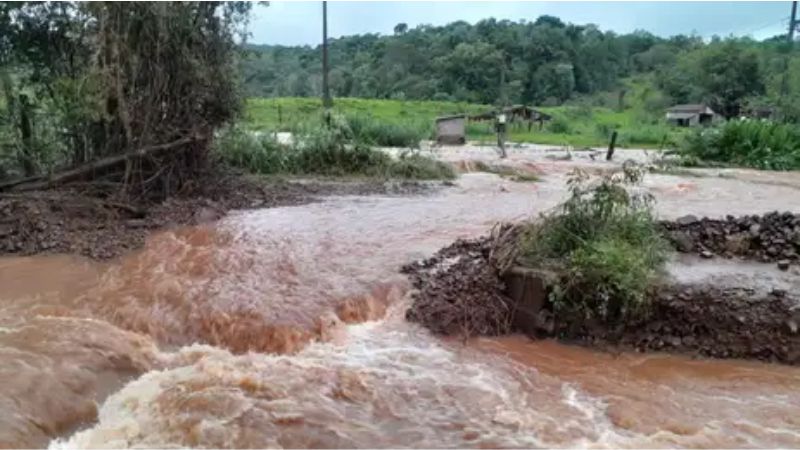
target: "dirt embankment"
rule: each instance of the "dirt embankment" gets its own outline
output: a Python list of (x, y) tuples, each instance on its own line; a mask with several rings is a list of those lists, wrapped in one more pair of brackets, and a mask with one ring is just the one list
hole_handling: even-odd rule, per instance
[(782, 269), (787, 269), (790, 264), (797, 263), (800, 258), (800, 215), (787, 212), (783, 213), (773, 212), (761, 216), (755, 215), (737, 217), (729, 216), (722, 220), (705, 218), (700, 219), (694, 216), (685, 216), (673, 222), (662, 222), (666, 235), (679, 251), (699, 254), (704, 257), (716, 255), (727, 257), (740, 257), (765, 262), (777, 262)]
[(406, 312), (406, 318), (411, 321), (420, 323), (436, 333), (449, 335), (460, 334), (464, 336), (476, 335), (495, 335), (510, 332), (513, 315), (513, 302), (504, 294), (505, 286), (490, 258), (492, 238), (473, 240), (459, 240), (438, 252), (431, 258), (404, 266), (401, 271), (409, 275), (416, 291), (413, 306)]
[(21, 193), (0, 193), (0, 255), (31, 255), (43, 253), (66, 253), (79, 254), (95, 259), (109, 259), (141, 246), (149, 234), (161, 228), (185, 225), (194, 225), (219, 219), (232, 209), (264, 208), (309, 203), (325, 195), (410, 194), (431, 190), (431, 185), (414, 182), (386, 182), (374, 180), (348, 182), (319, 180), (302, 182), (260, 178), (227, 172), (219, 172), (197, 181), (193, 187), (160, 203), (137, 205), (119, 204), (73, 187)]
[[(800, 298), (797, 294), (775, 289), (768, 294), (744, 287), (727, 287), (688, 284), (659, 286), (653, 289), (649, 314), (636, 321), (610, 324), (585, 320), (581, 318), (557, 317), (546, 292), (542, 299), (543, 306), (526, 330), (536, 338), (550, 337), (587, 345), (647, 351), (665, 351), (723, 358), (743, 358), (800, 365)], [(427, 260), (407, 265), (403, 269), (411, 278), (416, 290), (407, 318), (441, 334), (473, 334), (495, 335), (519, 330), (518, 303), (509, 296), (506, 286), (507, 277), (501, 276), (491, 255), (493, 245), (492, 238), (487, 237), (471, 241), (458, 241)]]

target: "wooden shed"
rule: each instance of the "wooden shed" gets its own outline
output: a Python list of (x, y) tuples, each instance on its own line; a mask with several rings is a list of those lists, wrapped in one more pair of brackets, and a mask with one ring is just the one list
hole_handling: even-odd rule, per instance
[(442, 145), (463, 145), (466, 141), (466, 115), (455, 115), (451, 116), (439, 117), (436, 120), (436, 143)]
[(668, 109), (666, 113), (666, 120), (670, 123), (679, 126), (685, 127), (711, 124), (714, 120), (717, 114), (710, 108), (703, 104), (685, 104), (683, 105), (676, 105)]

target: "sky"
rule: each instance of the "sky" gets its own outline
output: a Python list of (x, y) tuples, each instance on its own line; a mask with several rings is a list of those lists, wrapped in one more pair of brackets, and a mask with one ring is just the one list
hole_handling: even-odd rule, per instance
[[(534, 21), (538, 16), (545, 14), (556, 16), (567, 22), (578, 24), (595, 23), (602, 29), (625, 33), (641, 28), (659, 36), (669, 36), (677, 34), (696, 34), (705, 38), (713, 36), (746, 35), (761, 39), (786, 32), (791, 8), (791, 1), (769, 2), (577, 2), (459, 1), (357, 1), (328, 1), (328, 31), (330, 37), (370, 33), (391, 34), (396, 23), (407, 23), (410, 29), (419, 24), (441, 25), (460, 20), (474, 23), (485, 18)], [(316, 45), (321, 39), (321, 1), (273, 1), (266, 5), (255, 5), (249, 29), (252, 34), (248, 41), (255, 44)]]

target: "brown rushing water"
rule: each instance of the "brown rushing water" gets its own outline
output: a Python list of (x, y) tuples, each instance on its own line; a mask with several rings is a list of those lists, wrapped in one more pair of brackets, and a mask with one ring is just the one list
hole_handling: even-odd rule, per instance
[[(800, 369), (744, 362), (695, 361), (673, 356), (610, 355), (548, 342), (533, 343), (518, 337), (474, 340), (470, 345), (435, 337), (403, 320), (407, 280), (396, 271), (401, 264), (427, 255), (456, 238), (479, 235), (499, 220), (512, 220), (553, 206), (563, 193), (560, 174), (536, 184), (508, 183), (486, 173), (464, 176), (457, 187), (429, 196), (408, 198), (342, 197), (314, 204), (234, 214), (213, 227), (183, 229), (154, 235), (144, 249), (107, 266), (62, 256), (0, 259), (0, 446), (131, 447), (517, 447), (550, 446), (644, 447), (682, 446), (735, 447), (800, 447)], [(699, 209), (714, 196), (701, 187), (683, 190), (675, 177), (656, 177), (650, 186), (668, 206), (679, 202)], [(759, 195), (746, 194), (735, 208), (759, 211), (765, 207)], [(753, 186), (725, 179), (743, 191)], [(768, 185), (771, 191), (790, 188)]]

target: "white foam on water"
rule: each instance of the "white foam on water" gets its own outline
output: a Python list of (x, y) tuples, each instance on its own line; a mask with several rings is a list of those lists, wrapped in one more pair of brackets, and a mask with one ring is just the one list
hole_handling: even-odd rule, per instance
[(50, 448), (103, 448), (197, 446), (299, 446), (315, 444), (324, 446), (427, 447), (521, 446), (526, 447), (586, 445), (614, 434), (604, 414), (604, 404), (571, 386), (495, 358), (476, 358), (474, 350), (443, 345), (418, 327), (393, 327), (381, 321), (349, 326), (346, 344), (314, 343), (296, 355), (232, 354), (214, 347), (189, 346), (172, 355), (172, 363), (187, 365), (147, 373), (107, 399), (100, 409), (98, 424), (67, 439), (52, 442)]

